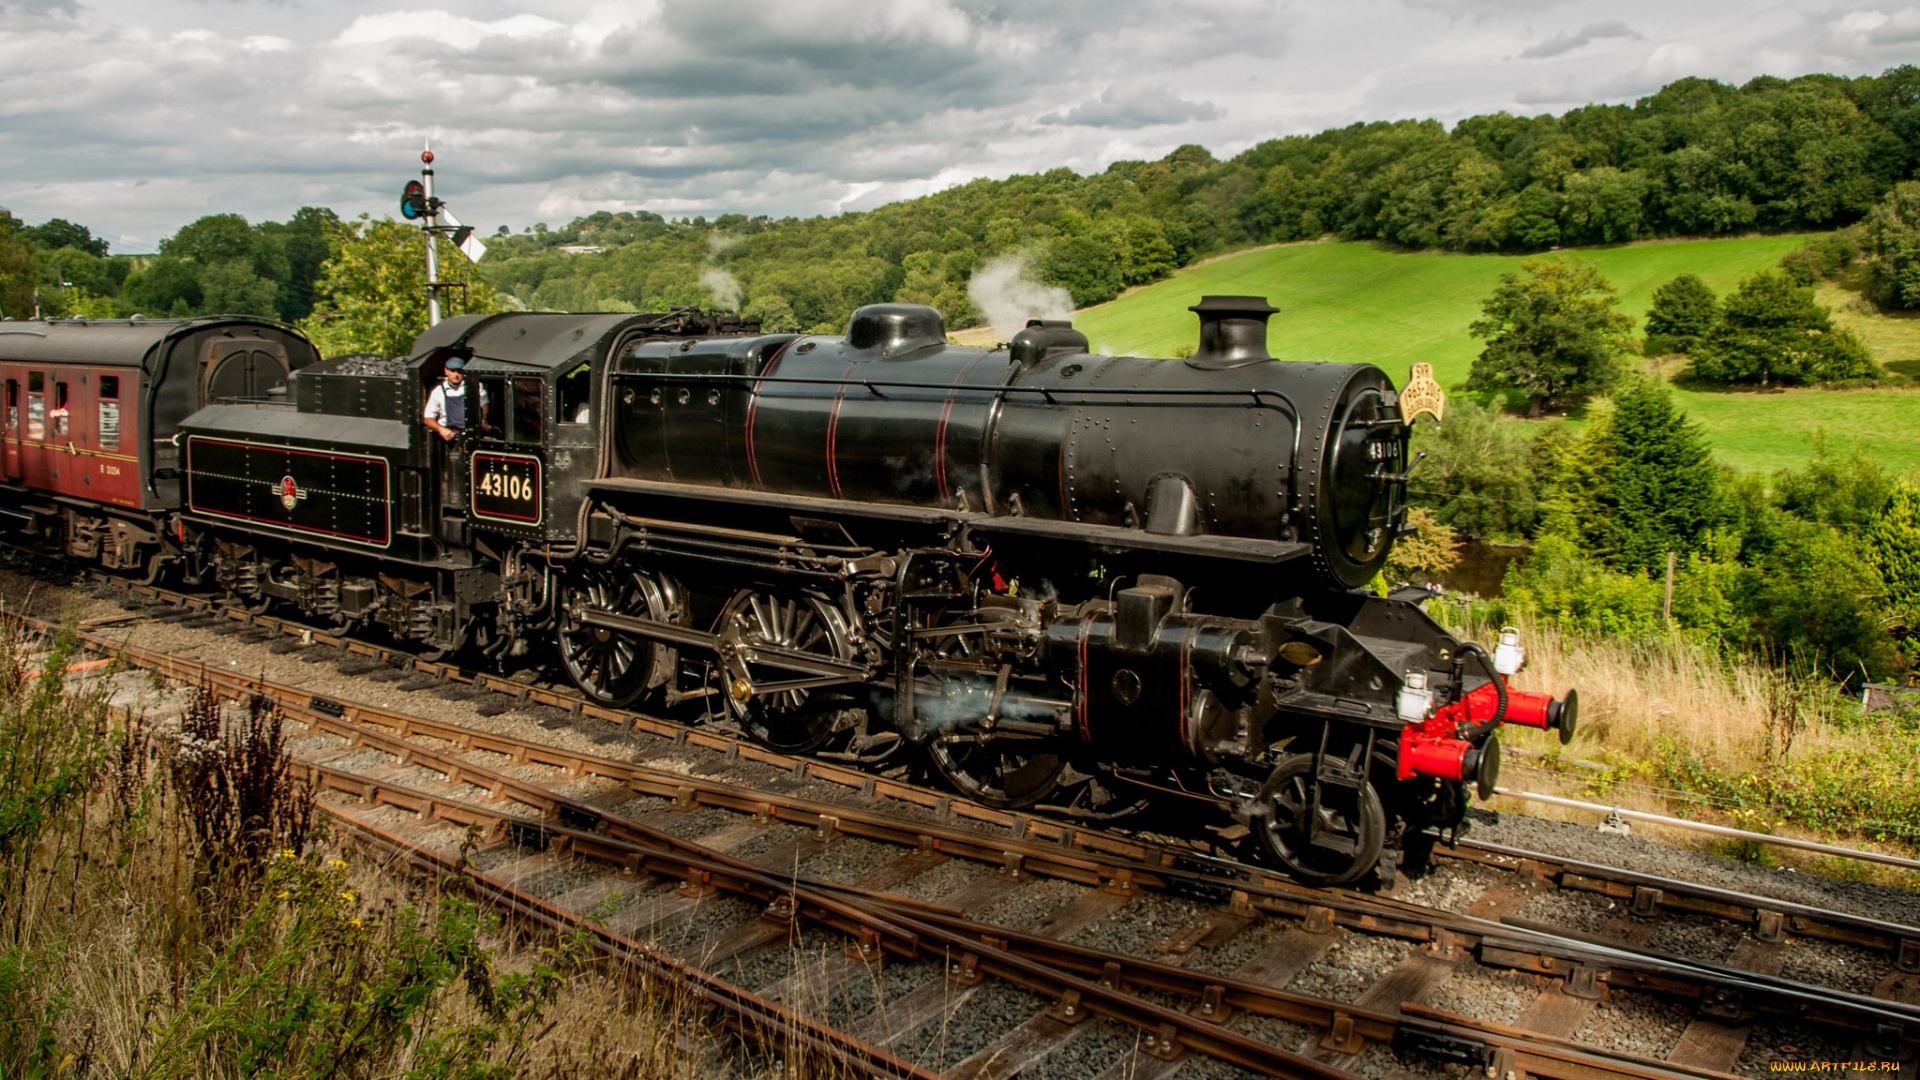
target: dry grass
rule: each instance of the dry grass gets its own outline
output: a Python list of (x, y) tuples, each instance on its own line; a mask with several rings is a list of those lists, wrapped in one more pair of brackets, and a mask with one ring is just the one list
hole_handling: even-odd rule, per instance
[[(1503, 786), (1580, 798), (1626, 808), (1915, 857), (1909, 837), (1920, 834), (1920, 794), (1909, 781), (1920, 765), (1912, 732), (1896, 722), (1861, 716), (1858, 706), (1827, 680), (1770, 669), (1749, 659), (1723, 656), (1680, 635), (1649, 643), (1579, 638), (1539, 625), (1521, 625), (1529, 663), (1514, 680), (1515, 688), (1564, 694), (1570, 686), (1580, 690), (1580, 728), (1571, 744), (1563, 748), (1552, 733), (1507, 727), (1502, 742), (1524, 751), (1510, 760)], [(1838, 876), (1867, 877), (1910, 886), (1920, 882), (1920, 875), (1775, 850), (1771, 857)], [(1727, 851), (1725, 845), (1690, 831), (1637, 824), (1634, 829), (1686, 847)], [(1529, 803), (1526, 812), (1592, 824), (1590, 813)], [(1498, 628), (1466, 627), (1465, 636), (1491, 641)], [(1526, 751), (1548, 760), (1529, 763)]]
[(584, 942), (502, 925), (414, 875), (351, 856), (309, 826), (311, 794), (288, 782), (278, 719), (259, 706), (212, 708), (203, 696), (188, 706), (184, 724), (150, 738), (115, 729), (100, 687), (62, 677), (67, 655), (55, 650), (36, 679), (37, 641), (0, 640), (0, 772), (16, 782), (0, 792), (0, 928), (0, 1075), (81, 1077), (424, 1076), (477, 1079), (508, 1076), (672, 1080), (709, 1075), (712, 1016), (691, 994), (604, 968)]

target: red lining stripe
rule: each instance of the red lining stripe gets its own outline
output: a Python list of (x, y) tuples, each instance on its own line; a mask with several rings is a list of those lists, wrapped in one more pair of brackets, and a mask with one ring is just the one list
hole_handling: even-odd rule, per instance
[(758, 374), (758, 379), (750, 391), (750, 398), (745, 427), (745, 446), (752, 485), (757, 488), (762, 486), (754, 445), (754, 428), (759, 397), (766, 378), (794, 341), (800, 339), (796, 338), (785, 343), (770, 356)]
[(935, 471), (939, 496), (943, 502), (949, 498), (951, 492), (947, 474), (946, 439), (950, 419), (958, 390), (964, 387), (967, 377), (987, 354), (982, 354), (967, 364), (956, 378), (954, 385), (949, 388), (936, 431), (935, 446)]
[[(836, 498), (841, 497), (841, 489), (837, 474), (837, 455), (836, 451), (837, 429), (842, 405), (845, 399), (846, 383), (842, 381), (837, 388), (834, 400), (831, 408), (826, 437), (826, 452), (829, 482), (831, 491)], [(843, 375), (843, 379), (852, 374), (857, 365), (851, 361)]]
[(1081, 622), (1078, 643), (1078, 652), (1080, 691), (1077, 709), (1083, 741), (1091, 743), (1089, 717), (1090, 675), (1088, 664), (1088, 646), (1092, 620), (1091, 616)]
[(1180, 715), (1179, 722), (1183, 746), (1191, 746), (1191, 739), (1189, 731), (1190, 662), (1193, 636), (1196, 626), (1189, 625), (1183, 635), (1180, 656), (1180, 669), (1179, 673), (1180, 685)]

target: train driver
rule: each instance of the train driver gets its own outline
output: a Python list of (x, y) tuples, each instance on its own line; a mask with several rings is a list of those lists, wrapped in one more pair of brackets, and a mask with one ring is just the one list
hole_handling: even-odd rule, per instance
[[(456, 356), (446, 360), (443, 380), (429, 393), (423, 414), (423, 423), (443, 439), (449, 441), (454, 438), (457, 431), (467, 426), (468, 412), (475, 395), (470, 393), (464, 375), (464, 359)], [(488, 403), (485, 389), (481, 387), (478, 397), (478, 419), (483, 432), (492, 432), (486, 413)]]

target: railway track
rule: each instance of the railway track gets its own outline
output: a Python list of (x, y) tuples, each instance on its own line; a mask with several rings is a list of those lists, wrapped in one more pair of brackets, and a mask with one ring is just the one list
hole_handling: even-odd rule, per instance
[[(696, 973), (786, 949), (804, 933), (844, 936), (863, 969), (877, 956), (933, 972), (899, 1001), (1035, 1006), (1025, 1018), (1000, 1017), (1006, 1035), (944, 1065), (959, 1075), (1011, 1075), (1076, 1045), (1121, 1047), (1103, 1067), (1114, 1077), (1188, 1073), (1186, 1052), (1276, 1075), (1308, 1075), (1399, 1060), (1449, 1061), (1537, 1076), (1713, 1075), (1734, 1068), (1760, 1025), (1849, 1031), (1869, 1053), (1893, 1060), (1910, 1051), (1918, 929), (1482, 844), (1442, 850), (1461, 886), (1444, 911), (1402, 897), (1307, 889), (1249, 867), (1206, 859), (1191, 848), (973, 805), (921, 787), (828, 763), (784, 757), (712, 732), (583, 706), (554, 691), (409, 660), (404, 670), (376, 648), (256, 617), (241, 629), (336, 653), (345, 669), (404, 678), (483, 705), (559, 710), (585, 743), (619, 748), (602, 755), (284, 686), (276, 686), (147, 650), (126, 649), (129, 660), (234, 696), (266, 692), (313, 732), (307, 761), (324, 787), (348, 799), (329, 810), (372, 843), (446, 870), (448, 823), (480, 826), (493, 840), (473, 880), (500, 902), (546, 921), (570, 921), (610, 891), (629, 893), (629, 929), (652, 929), (727, 905), (740, 920), (682, 951)], [(1604, 1052), (1566, 1039), (1609, 1000), (1652, 995), (1696, 1012), (1662, 1061)], [(1502, 969), (1532, 974), (1537, 996), (1505, 1025), (1419, 1004), (1462, 972)], [(1777, 976), (1790, 950), (1808, 940), (1883, 958), (1885, 973), (1866, 995)], [(1370, 988), (1346, 998), (1279, 989), (1377, 941), (1398, 956)], [(1742, 935), (1721, 963), (1660, 953), (1646, 946), (1675, 920), (1710, 920)], [(1549, 892), (1607, 901), (1619, 909), (1597, 926), (1552, 928), (1520, 914)], [(1163, 929), (1122, 949), (1082, 944), (1149, 908)], [(158, 617), (234, 629), (243, 619), (183, 601)], [(1023, 892), (1055, 900), (1037, 919), (1012, 918)], [(887, 1028), (861, 1043), (883, 1055), (909, 1036)], [(826, 960), (818, 972), (783, 974), (773, 988), (830, 979)], [(915, 882), (953, 883), (933, 904)], [(841, 1051), (843, 1062), (882, 1060), (858, 1049)], [(1088, 1015), (1107, 1033), (1089, 1040)], [(610, 929), (620, 949), (637, 942)]]

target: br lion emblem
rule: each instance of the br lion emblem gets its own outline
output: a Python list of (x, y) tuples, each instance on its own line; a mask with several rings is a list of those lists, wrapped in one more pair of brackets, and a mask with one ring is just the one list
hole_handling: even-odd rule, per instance
[(307, 495), (306, 490), (299, 488), (293, 478), (289, 475), (284, 477), (277, 486), (280, 501), (285, 509), (289, 511), (293, 510), (296, 504)]

